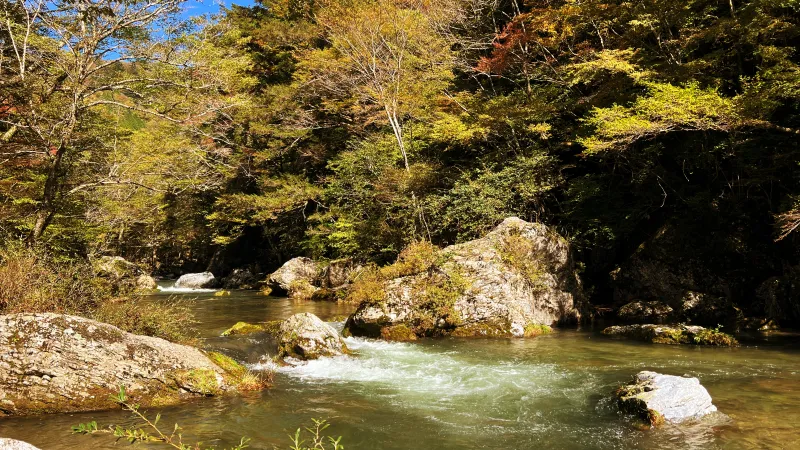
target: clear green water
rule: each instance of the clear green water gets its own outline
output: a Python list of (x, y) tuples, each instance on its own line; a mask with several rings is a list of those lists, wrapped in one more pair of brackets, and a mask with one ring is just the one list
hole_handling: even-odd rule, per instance
[[(180, 423), (187, 438), (222, 447), (237, 442), (240, 435), (250, 437), (252, 449), (288, 448), (288, 434), (311, 418), (325, 418), (334, 423), (328, 431), (342, 436), (347, 449), (715, 449), (800, 448), (800, 350), (795, 336), (774, 336), (747, 341), (741, 349), (720, 349), (651, 345), (606, 339), (592, 331), (558, 330), (551, 335), (530, 339), (425, 340), (413, 343), (390, 343), (360, 339), (347, 340), (358, 356), (322, 360), (279, 370), (272, 390), (244, 396), (204, 399), (160, 410), (165, 424)], [(708, 389), (720, 411), (726, 414), (696, 425), (644, 431), (618, 414), (609, 398), (614, 388), (640, 370), (654, 370), (669, 374), (697, 376)], [(281, 319), (297, 312), (313, 312), (325, 320), (347, 313), (350, 307), (328, 303), (302, 302), (263, 297), (243, 291), (228, 297), (214, 297), (209, 293), (199, 294), (196, 307), (206, 344), (253, 364), (272, 349), (271, 343), (249, 337), (221, 338), (219, 333), (235, 322)], [(120, 448), (128, 445), (105, 436), (72, 436), (69, 429), (72, 424), (94, 420), (101, 424), (132, 422), (126, 413), (115, 411), (1, 420), (0, 435), (22, 439), (46, 449)]]

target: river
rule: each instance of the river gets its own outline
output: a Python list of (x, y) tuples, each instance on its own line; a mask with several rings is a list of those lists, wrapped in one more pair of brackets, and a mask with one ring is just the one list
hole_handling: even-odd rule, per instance
[[(222, 448), (236, 444), (242, 435), (251, 439), (250, 449), (289, 448), (288, 434), (312, 418), (326, 418), (331, 424), (328, 433), (341, 436), (346, 449), (717, 449), (800, 448), (800, 348), (797, 336), (778, 334), (743, 339), (743, 347), (731, 349), (645, 344), (607, 339), (594, 330), (570, 329), (531, 339), (445, 339), (398, 343), (352, 338), (346, 340), (356, 356), (317, 360), (300, 366), (278, 369), (272, 389), (247, 395), (202, 399), (149, 412), (161, 412), (168, 429), (176, 422), (183, 428), (184, 440)], [(192, 298), (205, 347), (223, 351), (255, 367), (273, 347), (265, 338), (243, 337), (222, 338), (218, 334), (237, 321), (255, 322), (285, 318), (297, 312), (311, 312), (328, 321), (349, 313), (351, 306), (322, 302), (310, 302), (260, 296), (248, 291), (234, 291), (230, 296), (216, 297), (210, 292), (183, 294)], [(650, 431), (620, 417), (609, 397), (613, 390), (640, 370), (699, 377), (722, 414), (694, 426), (668, 426)], [(25, 440), (44, 449), (117, 449), (129, 445), (106, 435), (71, 435), (70, 425), (95, 420), (101, 425), (133, 423), (129, 415), (121, 410), (0, 420), (0, 436)], [(153, 295), (154, 301), (163, 301), (174, 291)], [(137, 444), (137, 448), (165, 448), (154, 444)]]

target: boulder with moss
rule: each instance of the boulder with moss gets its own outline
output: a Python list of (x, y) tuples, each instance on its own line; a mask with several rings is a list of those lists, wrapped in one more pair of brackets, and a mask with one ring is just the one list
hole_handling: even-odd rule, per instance
[(317, 288), (318, 281), (321, 270), (320, 264), (309, 258), (303, 257), (296, 257), (286, 262), (277, 270), (268, 276), (267, 283), (274, 293), (299, 296), (305, 296), (310, 297)]
[(733, 337), (718, 330), (695, 326), (680, 324), (667, 325), (649, 324), (638, 324), (636, 325), (612, 326), (601, 331), (604, 335), (661, 344), (685, 344), (729, 347), (738, 345), (738, 341)]
[(118, 256), (103, 256), (93, 261), (93, 265), (98, 275), (109, 279), (117, 286), (124, 291), (132, 290), (150, 291), (157, 289), (156, 280), (152, 277), (138, 265)]
[(249, 380), (242, 380), (242, 374), (229, 372), (213, 361), (211, 356), (195, 348), (169, 342), (159, 338), (130, 334), (110, 325), (79, 317), (51, 313), (29, 314), (20, 313), (0, 316), (0, 415), (24, 415), (61, 412), (84, 411), (112, 408), (117, 405), (109, 398), (124, 386), (132, 401), (146, 406), (175, 403), (188, 397), (216, 395), (252, 385)]
[(305, 360), (314, 359), (325, 356), (336, 356), (350, 353), (343, 339), (335, 329), (311, 313), (299, 313), (288, 318), (281, 324), (279, 332), (279, 343), (278, 356), (283, 359), (288, 357)]
[(691, 378), (668, 375), (647, 371), (642, 371), (635, 376), (632, 383), (620, 387), (615, 394), (619, 406), (621, 410), (637, 417), (653, 426), (657, 426), (666, 423), (679, 423), (691, 420), (696, 420), (717, 411), (707, 390), (702, 386), (697, 378)]
[(419, 336), (455, 335), (460, 336), (524, 336), (526, 327), (573, 322), (580, 318), (577, 306), (583, 299), (582, 288), (568, 242), (543, 224), (531, 223), (513, 217), (505, 220), (483, 238), (439, 249), (427, 243), (414, 244), (402, 252), (395, 264), (379, 269), (373, 269), (361, 274), (350, 290), (346, 300), (360, 305), (345, 326), (354, 335), (380, 337), (384, 328), (403, 325)]

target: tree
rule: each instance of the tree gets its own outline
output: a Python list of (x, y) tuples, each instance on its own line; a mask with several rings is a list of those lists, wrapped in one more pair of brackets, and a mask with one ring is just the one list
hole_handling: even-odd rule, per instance
[(19, 0), (2, 4), (2, 47), (9, 60), (0, 65), (0, 104), (8, 105), (0, 119), (5, 129), (0, 155), (8, 163), (26, 160), (40, 168), (44, 174), (41, 192), (33, 201), (35, 205), (34, 217), (28, 233), (28, 242), (37, 242), (69, 196), (84, 189), (136, 182), (111, 175), (102, 180), (89, 180), (81, 186), (68, 186), (67, 177), (74, 172), (76, 162), (91, 160), (92, 154), (112, 146), (120, 135), (102, 127), (103, 116), (117, 107), (180, 124), (215, 139), (214, 129), (204, 131), (202, 126), (218, 118), (235, 103), (223, 94), (229, 87), (220, 72), (230, 61), (215, 66), (209, 65), (203, 40), (191, 35), (192, 25), (178, 20), (183, 0)]

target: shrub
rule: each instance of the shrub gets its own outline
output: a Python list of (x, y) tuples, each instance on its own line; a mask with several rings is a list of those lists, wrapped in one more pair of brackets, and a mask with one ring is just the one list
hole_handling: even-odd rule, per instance
[(151, 301), (140, 298), (128, 298), (111, 300), (101, 303), (97, 309), (89, 314), (93, 319), (113, 325), (132, 333), (159, 337), (174, 342), (190, 344), (195, 342), (197, 335), (196, 323), (191, 308), (191, 303), (178, 299), (171, 298), (166, 301)]
[(151, 301), (141, 298), (123, 296), (130, 293), (124, 290), (116, 291), (111, 281), (96, 274), (95, 269), (87, 260), (79, 258), (68, 260), (57, 258), (40, 249), (29, 248), (13, 243), (0, 248), (0, 314), (49, 312), (81, 316), (107, 323), (133, 333), (159, 337), (176, 342), (190, 342), (195, 335), (194, 320), (189, 307), (186, 303), (171, 300), (165, 303)]

